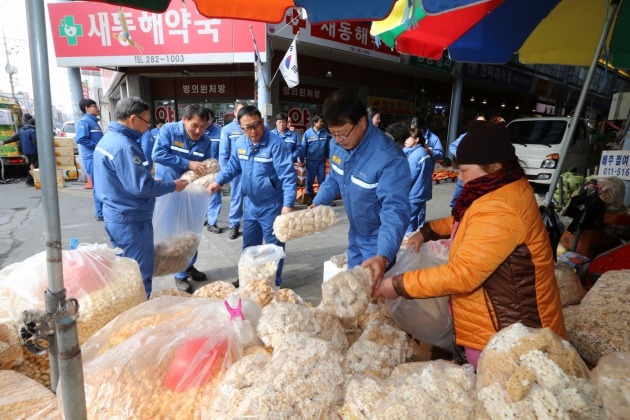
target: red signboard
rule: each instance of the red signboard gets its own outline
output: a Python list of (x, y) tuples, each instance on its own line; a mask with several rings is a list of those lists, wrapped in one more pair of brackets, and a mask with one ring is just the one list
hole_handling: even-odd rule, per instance
[(94, 66), (138, 66), (254, 62), (253, 44), (250, 31), (251, 24), (257, 40), (262, 62), (266, 60), (265, 23), (223, 19), (210, 19), (198, 14), (193, 0), (171, 1), (168, 11), (159, 14), (116, 6), (98, 2), (82, 2), (78, 1), (48, 4), (51, 29), (58, 66), (77, 67), (87, 64)]

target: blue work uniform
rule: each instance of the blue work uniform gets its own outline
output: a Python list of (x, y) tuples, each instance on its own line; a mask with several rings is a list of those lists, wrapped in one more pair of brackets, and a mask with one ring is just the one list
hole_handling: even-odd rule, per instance
[[(463, 187), (462, 181), (458, 178), (451, 202), (449, 207), (454, 208), (457, 199), (461, 194)], [(464, 133), (458, 137), (449, 147), (449, 151), (456, 159), (457, 149), (459, 144), (463, 138), (467, 134)]]
[(159, 132), (159, 130), (156, 126), (155, 128), (145, 131), (140, 140), (140, 144), (144, 154), (146, 158), (148, 168), (151, 170), (153, 165), (152, 155), (152, 151)]
[(387, 258), (391, 266), (394, 262), (410, 219), (409, 197), (411, 178), (408, 162), (402, 150), (380, 130), (369, 123), (366, 132), (361, 142), (352, 150), (345, 150), (335, 142), (331, 143), (330, 162), (331, 170), (327, 179), (320, 187), (314, 203), (320, 205), (328, 203), (341, 193), (350, 225), (349, 229), (348, 264), (349, 268), (359, 265), (364, 261), (377, 255), (381, 255)]
[[(83, 164), (92, 182), (93, 186), (97, 185), (98, 180), (94, 178), (93, 167), (93, 153), (96, 146), (103, 136), (103, 133), (98, 123), (99, 119), (95, 116), (90, 114), (85, 114), (77, 123), (76, 127), (75, 142), (80, 145), (80, 150)], [(93, 197), (95, 208), (95, 217), (99, 219), (103, 219), (102, 206), (102, 202), (100, 202), (94, 193)]]
[[(233, 121), (223, 127), (221, 131), (219, 157), (219, 163), (222, 168), (226, 166), (234, 148), (234, 143), (243, 133), (236, 118)], [(229, 227), (235, 227), (240, 228), (240, 221), (243, 216), (243, 197), (239, 174), (230, 180), (230, 207), (228, 215)]]
[(444, 159), (444, 150), (440, 140), (438, 136), (428, 129), (423, 130), (423, 135), (426, 140), (429, 147), (432, 150), (434, 162)]
[(278, 135), (286, 144), (289, 148), (292, 154), (292, 160), (295, 164), (301, 155), (301, 143), (296, 133), (288, 129), (281, 133), (277, 128), (272, 130), (271, 129), (271, 133)]
[[(290, 152), (280, 137), (265, 129), (264, 135), (256, 145), (245, 135), (240, 136), (234, 143), (229, 161), (222, 168), (220, 174), (216, 177), (216, 182), (221, 185), (240, 175), (243, 195), (245, 196), (245, 208), (243, 228), (243, 249), (252, 246), (261, 245), (264, 241), (268, 244), (275, 244), (284, 248), (284, 243), (280, 242), (273, 233), (273, 223), (276, 217), (281, 214), (282, 207), (294, 207), (296, 195), (296, 177)], [(279, 263), (276, 278), (276, 285), (280, 285), (282, 281), (281, 276), (283, 264), (282, 259)]]
[[(180, 178), (182, 174), (188, 170), (190, 161), (196, 161), (201, 162), (211, 157), (211, 142), (209, 137), (204, 133), (198, 141), (191, 140), (185, 130), (183, 121), (164, 124), (160, 129), (156, 143), (153, 150), (152, 157), (155, 164), (155, 178), (167, 181), (172, 181)], [(174, 274), (177, 279), (184, 279), (188, 277), (187, 270), (194, 266), (197, 258), (197, 251), (185, 271)]]
[(326, 178), (325, 166), (329, 151), (329, 145), (331, 137), (327, 131), (323, 129), (318, 132), (315, 129), (311, 128), (304, 133), (302, 141), (302, 149), (301, 153), (306, 161), (306, 193), (311, 197), (315, 196), (313, 186), (315, 178), (317, 178), (319, 185), (322, 185)]
[(18, 136), (22, 153), (23, 154), (28, 156), (30, 161), (31, 156), (37, 157), (38, 153), (37, 147), (36, 128), (35, 126), (29, 124), (25, 124), (20, 128), (18, 132)]
[(405, 234), (413, 232), (423, 225), (426, 217), (426, 202), (432, 198), (432, 175), (435, 167), (435, 163), (424, 147), (419, 144), (411, 148), (404, 148), (403, 151), (407, 157), (408, 162), (411, 174), (411, 188), (409, 196), (409, 201), (411, 205), (410, 222)]
[(138, 262), (147, 297), (151, 294), (154, 263), (154, 243), (152, 219), (155, 205), (155, 198), (175, 191), (175, 182), (157, 182), (143, 163), (147, 160), (138, 143), (141, 133), (116, 122), (111, 122), (108, 126), (108, 132), (99, 143), (93, 153), (94, 171), (99, 182), (94, 185), (94, 193), (103, 204), (104, 226), (113, 246), (122, 248), (122, 256), (134, 259)]
[[(208, 225), (211, 226), (217, 225), (218, 219), (222, 205), (222, 198), (221, 194), (213, 194), (210, 199), (207, 214)], [(221, 128), (213, 124), (207, 129), (205, 133), (210, 139), (211, 143), (210, 154), (211, 158), (219, 160), (220, 139), (221, 135)]]

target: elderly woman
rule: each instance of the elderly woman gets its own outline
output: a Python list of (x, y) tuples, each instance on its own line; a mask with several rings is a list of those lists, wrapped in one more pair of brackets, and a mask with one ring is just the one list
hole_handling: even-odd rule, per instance
[(458, 148), (459, 176), (465, 188), (457, 201), (452, 216), (425, 224), (409, 241), (409, 246), (418, 252), (422, 242), (451, 237), (449, 262), (439, 266), (412, 271), (384, 279), (375, 287), (374, 296), (394, 299), (400, 296), (410, 299), (435, 297), (449, 295), (455, 329), (455, 359), (459, 364), (470, 363), (476, 368), (478, 357), (492, 335), (499, 330), (519, 321), (528, 327), (548, 327), (561, 336), (567, 338), (562, 312), (558, 288), (554, 275), (554, 263), (550, 243), (532, 190), (517, 159), (504, 123), (473, 121)]

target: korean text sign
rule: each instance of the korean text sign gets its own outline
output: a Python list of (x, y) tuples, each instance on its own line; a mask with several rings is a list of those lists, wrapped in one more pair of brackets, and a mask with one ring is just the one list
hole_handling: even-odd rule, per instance
[(614, 176), (626, 180), (630, 180), (630, 150), (608, 150), (602, 152), (602, 156), (600, 160), (598, 176)]
[(57, 65), (69, 67), (90, 66), (147, 66), (221, 63), (254, 62), (254, 50), (249, 26), (252, 25), (256, 38), (262, 40), (258, 42), (262, 62), (266, 60), (265, 23), (223, 19), (209, 19), (198, 13), (195, 4), (192, 0), (181, 1), (172, 1), (167, 11), (159, 14), (97, 2), (69, 2), (48, 4), (50, 22)]

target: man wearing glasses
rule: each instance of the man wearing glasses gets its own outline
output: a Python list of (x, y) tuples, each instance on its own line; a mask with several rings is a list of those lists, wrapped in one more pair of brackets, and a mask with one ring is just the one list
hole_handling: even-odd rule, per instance
[[(205, 133), (209, 123), (210, 115), (207, 109), (199, 104), (192, 104), (185, 107), (182, 121), (165, 124), (159, 131), (157, 141), (154, 147), (152, 157), (155, 164), (155, 178), (165, 181), (172, 181), (180, 178), (184, 172), (191, 170), (200, 175), (205, 174), (205, 167), (202, 162), (212, 157), (211, 140)], [(207, 275), (194, 267), (197, 257), (196, 252), (188, 267), (185, 271), (175, 274), (175, 282), (177, 289), (188, 293), (192, 291), (192, 287), (189, 282), (189, 278), (195, 281), (203, 281), (207, 279)]]
[[(208, 184), (208, 190), (213, 193), (220, 191), (221, 185), (240, 175), (242, 192), (245, 198), (245, 210), (243, 220), (243, 249), (265, 243), (284, 247), (284, 243), (280, 242), (273, 233), (273, 222), (278, 215), (292, 212), (296, 196), (296, 176), (290, 148), (282, 139), (268, 130), (265, 126), (259, 110), (254, 106), (244, 106), (237, 114), (238, 122), (244, 134), (235, 141), (229, 160), (226, 165), (222, 165), (221, 171), (213, 183)], [(277, 268), (276, 285), (281, 285), (282, 259)]]
[(154, 265), (154, 243), (152, 217), (155, 205), (155, 198), (176, 191), (182, 191), (188, 183), (178, 179), (172, 182), (163, 182), (155, 180), (151, 175), (149, 167), (143, 164), (146, 159), (138, 141), (147, 128), (150, 116), (148, 104), (137, 97), (128, 97), (119, 101), (115, 109), (115, 120), (109, 123), (107, 133), (99, 143), (94, 152), (94, 172), (99, 182), (94, 184), (95, 194), (103, 203), (104, 227), (113, 246), (121, 248), (123, 256), (134, 259), (138, 262), (146, 293), (148, 298), (152, 291), (152, 280)]
[[(80, 145), (80, 151), (84, 168), (85, 168), (94, 186), (98, 182), (94, 179), (93, 164), (93, 155), (95, 148), (103, 135), (101, 128), (98, 123), (99, 121), (100, 109), (94, 100), (86, 98), (82, 98), (79, 102), (79, 108), (84, 115), (77, 123), (75, 138), (75, 142)], [(98, 221), (103, 221), (102, 202), (97, 199), (96, 194), (93, 194), (93, 198), (95, 207), (95, 219)]]
[(410, 169), (406, 158), (400, 147), (368, 120), (365, 105), (354, 94), (344, 90), (339, 90), (325, 100), (323, 107), (323, 117), (335, 142), (331, 142), (330, 161), (331, 170), (313, 202), (313, 206), (327, 204), (341, 193), (349, 221), (348, 268), (361, 265), (373, 269), (373, 281), (379, 281), (388, 267), (393, 264), (410, 220), (410, 208), (409, 197), (411, 178)]
[(326, 159), (328, 156), (331, 137), (327, 130), (324, 127), (324, 121), (320, 116), (314, 115), (311, 120), (313, 126), (305, 132), (303, 136), (301, 148), (301, 153), (306, 162), (306, 192), (309, 202), (315, 197), (313, 185), (316, 177), (320, 186), (324, 181), (326, 176), (325, 169)]

